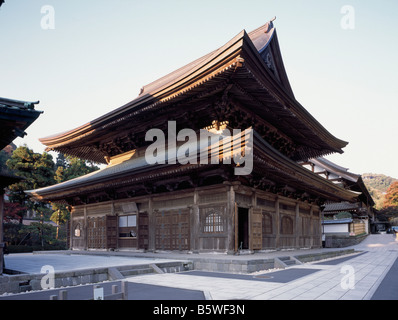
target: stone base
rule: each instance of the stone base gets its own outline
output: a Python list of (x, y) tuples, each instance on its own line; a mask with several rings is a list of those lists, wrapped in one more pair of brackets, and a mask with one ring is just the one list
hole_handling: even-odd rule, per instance
[(359, 244), (361, 242), (368, 236), (368, 234), (364, 234), (364, 235), (355, 236), (339, 235), (326, 235), (325, 240), (325, 247), (328, 248), (343, 248)]

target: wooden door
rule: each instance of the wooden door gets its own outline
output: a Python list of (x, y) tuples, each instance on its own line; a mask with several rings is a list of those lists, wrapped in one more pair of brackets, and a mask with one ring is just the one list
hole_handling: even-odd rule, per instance
[(145, 212), (143, 213), (139, 213), (138, 218), (138, 243), (139, 249), (143, 249), (147, 250), (148, 249), (149, 241), (149, 219), (148, 214), (149, 213)]
[(105, 217), (103, 216), (101, 217), (89, 217), (87, 222), (88, 228), (87, 229), (88, 236), (87, 241), (87, 245), (89, 249), (105, 249), (106, 247), (106, 228)]
[(189, 250), (190, 246), (189, 217), (189, 209), (175, 209), (173, 210), (165, 210), (159, 211), (156, 215), (155, 242), (156, 249), (161, 250)]
[(167, 232), (169, 228), (168, 217), (167, 211), (162, 210), (157, 212), (156, 213), (155, 235), (155, 248), (159, 250), (169, 250), (169, 241)]
[(107, 249), (116, 249), (117, 247), (118, 230), (117, 223), (117, 216), (106, 216), (106, 233)]
[(262, 210), (260, 209), (254, 208), (251, 210), (250, 225), (250, 249), (253, 250), (261, 250), (262, 248)]
[(176, 244), (176, 249), (179, 250), (189, 250), (190, 248), (190, 224), (189, 213), (189, 209), (182, 209), (178, 211), (178, 240)]

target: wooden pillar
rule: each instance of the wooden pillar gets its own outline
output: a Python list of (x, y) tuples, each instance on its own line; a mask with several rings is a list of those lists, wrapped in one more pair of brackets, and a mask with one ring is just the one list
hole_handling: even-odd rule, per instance
[(4, 191), (1, 187), (0, 192), (0, 276), (3, 272), (4, 264), (4, 249), (3, 237), (4, 239), (3, 232), (3, 227), (4, 207)]
[[(324, 246), (323, 245), (323, 241), (324, 231), (324, 226), (322, 224), (323, 218), (324, 220), (324, 215), (320, 207), (318, 207), (318, 217), (319, 215), (318, 223), (318, 227), (320, 231), (319, 233), (320, 243), (320, 247)], [(326, 238), (325, 239), (326, 241)]]
[(277, 196), (275, 203), (275, 213), (274, 217), (275, 235), (275, 245), (276, 249), (279, 249), (280, 247), (280, 209), (279, 211), (280, 203), (279, 199)]
[(237, 202), (235, 202), (234, 205), (233, 220), (234, 218), (234, 253), (237, 253), (239, 249), (239, 230), (238, 213), (238, 209)]
[(73, 246), (73, 238), (74, 234), (73, 225), (73, 214), (74, 210), (72, 206), (72, 209), (69, 210), (70, 214), (69, 227), (69, 250), (72, 250)]
[(232, 254), (236, 253), (238, 248), (237, 243), (238, 239), (237, 238), (237, 211), (235, 199), (235, 194), (234, 187), (232, 184), (228, 192), (227, 214), (228, 246), (228, 254)]
[(300, 235), (302, 232), (301, 223), (300, 225), (299, 203), (296, 203), (295, 212), (295, 246), (297, 249), (300, 248)]
[(313, 225), (314, 227), (313, 210), (313, 206), (311, 206), (310, 209), (310, 231), (309, 229), (310, 233), (310, 248), (313, 248), (314, 244), (314, 239), (315, 235), (314, 233), (314, 229)]
[(116, 215), (115, 207), (115, 203), (113, 200), (111, 203), (111, 214), (112, 216), (116, 216), (116, 243), (115, 250), (118, 250), (119, 248), (119, 218), (117, 214)]
[(156, 220), (155, 213), (153, 209), (153, 202), (152, 197), (149, 197), (148, 202), (148, 251), (153, 252), (155, 251), (155, 240), (156, 234), (155, 236)]
[(88, 228), (87, 211), (87, 207), (88, 206), (84, 205), (84, 250), (87, 250), (88, 248)]
[(199, 248), (199, 233), (201, 232), (200, 227), (200, 216), (198, 202), (199, 204), (199, 195), (197, 190), (195, 190), (194, 193), (194, 199), (193, 204), (190, 208), (190, 244), (191, 248), (190, 249), (194, 252), (199, 252), (201, 248)]

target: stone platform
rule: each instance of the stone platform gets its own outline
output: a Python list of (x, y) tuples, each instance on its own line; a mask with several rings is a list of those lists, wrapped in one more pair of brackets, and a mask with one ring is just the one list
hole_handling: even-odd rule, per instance
[(55, 288), (101, 282), (109, 280), (119, 280), (123, 278), (150, 273), (172, 273), (191, 270), (245, 274), (277, 268), (282, 269), (297, 264), (350, 254), (354, 253), (354, 249), (313, 249), (309, 250), (291, 250), (249, 254), (231, 255), (216, 253), (205, 253), (201, 254), (166, 252), (107, 251), (59, 251), (37, 252), (30, 254), (12, 254), (5, 257), (7, 274), (0, 276), (0, 294), (6, 293), (17, 293), (32, 290), (41, 290), (41, 281), (49, 268), (53, 268), (55, 276)]

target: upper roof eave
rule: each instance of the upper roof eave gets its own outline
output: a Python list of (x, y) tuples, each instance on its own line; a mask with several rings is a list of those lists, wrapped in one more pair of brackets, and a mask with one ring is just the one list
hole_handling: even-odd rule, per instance
[[(144, 87), (143, 91), (138, 97), (126, 104), (94, 120), (76, 128), (65, 132), (49, 136), (40, 139), (38, 140), (51, 149), (56, 148), (78, 137), (89, 135), (98, 128), (102, 126), (107, 126), (123, 114), (130, 112), (134, 109), (144, 105), (148, 105), (152, 101), (156, 101), (168, 95), (171, 95), (186, 84), (203, 75), (222, 61), (227, 60), (234, 56), (242, 47), (244, 37), (247, 41), (247, 35), (244, 30), (220, 48), (171, 73)], [(165, 79), (169, 80), (167, 83)]]
[[(284, 67), (281, 53), (279, 47), (276, 31), (273, 27), (268, 29), (270, 34), (263, 43), (260, 50), (264, 50), (271, 43), (277, 48), (274, 52), (280, 61), (278, 71), (281, 78), (282, 82), (277, 81), (269, 70), (266, 68), (265, 63), (260, 56), (258, 49), (252, 41), (245, 41), (246, 52), (250, 52), (253, 59), (253, 64), (250, 70), (260, 76), (256, 79), (267, 79), (269, 85), (273, 88), (279, 99), (284, 101), (285, 106), (294, 114), (294, 117), (298, 118), (303, 123), (312, 131), (316, 133), (322, 140), (326, 141), (329, 146), (330, 153), (336, 152), (341, 153), (345, 152), (342, 149), (348, 145), (348, 142), (340, 139), (334, 136), (298, 102), (295, 98), (292, 90)], [(255, 30), (256, 31), (269, 28), (267, 24)], [(272, 78), (275, 80), (270, 83), (268, 80)], [(249, 63), (245, 60), (245, 64)], [(248, 36), (250, 40), (252, 39)]]
[[(206, 82), (206, 74), (224, 62), (230, 61), (234, 57), (236, 58), (242, 50), (248, 50), (257, 62), (264, 68), (264, 63), (259, 54), (258, 50), (262, 50), (273, 41), (277, 44), (276, 31), (270, 22), (248, 34), (243, 30), (223, 46), (183, 67), (143, 87), (142, 93), (135, 99), (119, 108), (75, 129), (69, 131), (39, 139), (44, 144), (47, 146), (47, 150), (60, 150), (67, 154), (70, 147), (76, 141), (80, 142), (91, 136), (98, 129), (103, 129), (118, 123), (121, 118), (127, 114), (133, 114), (141, 109), (145, 109), (162, 101), (162, 99), (169, 100), (178, 94), (188, 91), (194, 85), (196, 80), (201, 83)], [(348, 143), (335, 137), (331, 134), (307, 111), (296, 101), (291, 91), (285, 86), (275, 83), (274, 85), (288, 102), (289, 106), (295, 114), (308, 128), (326, 141), (329, 146), (330, 153), (336, 152), (343, 153), (342, 148), (344, 148)], [(285, 69), (279, 71), (286, 75)], [(280, 61), (282, 61), (278, 46), (278, 55), (280, 55)], [(101, 155), (96, 157), (100, 159)]]

